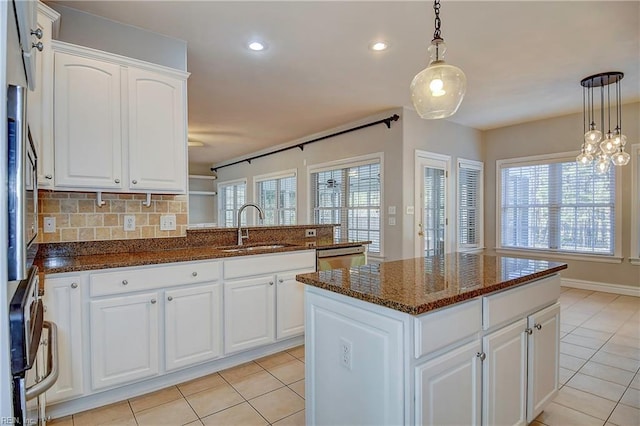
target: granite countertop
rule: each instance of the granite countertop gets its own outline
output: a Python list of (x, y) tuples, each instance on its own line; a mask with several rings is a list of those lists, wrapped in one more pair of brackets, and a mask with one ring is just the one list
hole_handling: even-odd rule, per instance
[(300, 282), (407, 313), (417, 315), (482, 295), (517, 285), (552, 274), (567, 268), (567, 264), (548, 261), (464, 253), (454, 253), (446, 255), (386, 262), (356, 267), (330, 270), (298, 275), (295, 277)]
[(134, 266), (201, 260), (297, 251), (321, 248), (332, 248), (356, 246), (371, 243), (367, 241), (350, 241), (321, 238), (313, 240), (307, 238), (303, 240), (294, 240), (271, 242), (263, 242), (252, 244), (246, 244), (242, 247), (283, 244), (285, 247), (273, 248), (268, 248), (250, 251), (224, 251), (237, 248), (240, 246), (195, 246), (165, 249), (154, 249), (153, 240), (145, 241), (149, 248), (145, 250), (136, 250), (127, 252), (103, 253), (95, 253), (83, 255), (73, 254), (39, 255), (34, 262), (42, 275), (57, 273), (81, 271)]

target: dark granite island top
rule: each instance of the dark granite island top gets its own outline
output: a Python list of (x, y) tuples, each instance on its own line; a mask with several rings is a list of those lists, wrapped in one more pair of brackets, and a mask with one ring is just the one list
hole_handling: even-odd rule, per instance
[(453, 253), (441, 256), (418, 258), (373, 264), (347, 269), (337, 269), (297, 275), (296, 279), (303, 283), (410, 314), (417, 315), (495, 291), (517, 286), (558, 272), (567, 268), (567, 264), (548, 261), (463, 253)]

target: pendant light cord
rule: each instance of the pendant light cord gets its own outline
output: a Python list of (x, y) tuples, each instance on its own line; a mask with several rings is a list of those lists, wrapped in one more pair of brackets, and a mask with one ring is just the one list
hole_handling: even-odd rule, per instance
[(440, 4), (440, 0), (435, 0), (434, 3), (433, 7), (435, 14), (435, 21), (434, 25), (435, 27), (434, 36), (434, 40), (441, 39), (441, 29), (440, 31), (441, 24), (441, 20), (439, 14), (441, 5)]

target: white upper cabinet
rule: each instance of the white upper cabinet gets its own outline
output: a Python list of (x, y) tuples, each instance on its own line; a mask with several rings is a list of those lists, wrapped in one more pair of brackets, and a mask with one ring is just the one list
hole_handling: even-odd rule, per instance
[(148, 190), (164, 189), (170, 191), (184, 191), (186, 179), (185, 150), (186, 123), (185, 114), (185, 93), (184, 82), (158, 73), (130, 67), (127, 71), (128, 76), (129, 152), (130, 178), (129, 185), (131, 189)]
[(185, 193), (187, 184), (186, 162), (187, 156), (186, 73), (136, 60), (56, 41), (54, 45), (55, 54), (54, 89), (55, 98), (54, 111), (54, 144), (55, 170), (54, 189), (126, 192)]
[(78, 56), (56, 52), (55, 57), (55, 171), (55, 183), (56, 187), (122, 189), (122, 160), (120, 66)]

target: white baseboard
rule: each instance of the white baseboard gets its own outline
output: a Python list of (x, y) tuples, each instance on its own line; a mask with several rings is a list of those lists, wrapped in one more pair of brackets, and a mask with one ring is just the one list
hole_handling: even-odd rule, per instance
[(595, 291), (640, 297), (640, 287), (637, 287), (625, 285), (613, 284), (574, 279), (562, 278), (561, 282), (561, 286)]

